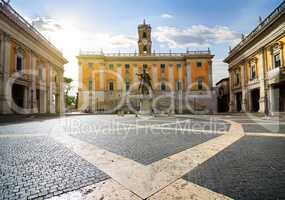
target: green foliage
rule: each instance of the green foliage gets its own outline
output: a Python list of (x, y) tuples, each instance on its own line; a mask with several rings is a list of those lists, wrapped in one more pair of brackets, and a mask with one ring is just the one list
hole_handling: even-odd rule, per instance
[(64, 77), (65, 89), (65, 102), (67, 107), (75, 106), (76, 104), (76, 97), (72, 95), (70, 95), (70, 92), (72, 89), (73, 88), (71, 84), (72, 84), (73, 80), (74, 79), (70, 78)]

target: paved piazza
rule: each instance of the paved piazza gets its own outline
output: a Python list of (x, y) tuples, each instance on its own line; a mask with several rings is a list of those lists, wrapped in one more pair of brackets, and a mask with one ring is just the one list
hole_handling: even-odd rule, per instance
[(285, 199), (285, 120), (281, 118), (268, 120), (247, 115), (193, 116), (142, 116), (136, 117), (132, 115), (119, 116), (115, 115), (72, 115), (58, 118), (44, 117), (12, 120), (0, 117), (0, 199), (42, 199), (63, 200), (73, 199), (118, 200), (129, 200), (194, 199), (241, 199), (251, 200), (268, 199)]

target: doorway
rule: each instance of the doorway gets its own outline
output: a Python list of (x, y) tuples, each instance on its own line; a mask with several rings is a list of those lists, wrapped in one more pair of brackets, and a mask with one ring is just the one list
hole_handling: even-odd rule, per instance
[(241, 112), (242, 110), (242, 92), (238, 92), (237, 94), (236, 92), (236, 106), (237, 112)]
[(260, 98), (260, 89), (254, 89), (252, 90), (251, 91), (251, 111), (254, 112), (258, 112), (260, 108), (259, 102)]
[(24, 102), (25, 90), (25, 86), (20, 85), (16, 84), (15, 83), (12, 87), (12, 97), (14, 102), (18, 107), (23, 108), (24, 108)]

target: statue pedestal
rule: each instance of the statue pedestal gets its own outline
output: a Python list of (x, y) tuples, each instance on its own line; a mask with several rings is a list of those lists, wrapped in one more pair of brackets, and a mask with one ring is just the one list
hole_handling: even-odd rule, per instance
[(152, 114), (152, 99), (147, 97), (143, 97), (140, 101), (140, 109), (139, 113), (142, 114)]

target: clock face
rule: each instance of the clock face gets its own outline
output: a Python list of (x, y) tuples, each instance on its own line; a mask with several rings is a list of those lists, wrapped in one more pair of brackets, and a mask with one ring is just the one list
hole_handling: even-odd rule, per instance
[(147, 44), (147, 40), (145, 39), (142, 40), (142, 41), (145, 46)]

